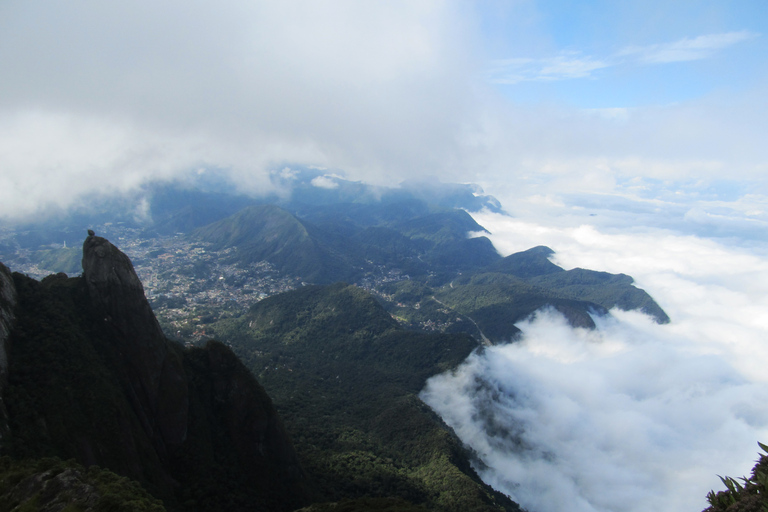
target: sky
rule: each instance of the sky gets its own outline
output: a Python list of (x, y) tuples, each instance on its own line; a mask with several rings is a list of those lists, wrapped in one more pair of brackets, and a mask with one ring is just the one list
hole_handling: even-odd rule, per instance
[(762, 230), (766, 225), (766, 108), (768, 15), (762, 1), (404, 1), (400, 2), (310, 1), (278, 2), (228, 1), (218, 3), (140, 0), (128, 3), (81, 0), (70, 2), (5, 0), (0, 5), (0, 178), (0, 218), (11, 219), (85, 202), (88, 195), (132, 191), (148, 180), (178, 179), (208, 168), (225, 169), (243, 189), (257, 195), (269, 187), (268, 170), (287, 164), (324, 166), (355, 180), (391, 185), (415, 176), (437, 176), (444, 181), (479, 182), (517, 213), (538, 212), (547, 205), (589, 208), (611, 196), (618, 210), (665, 211), (657, 220), (699, 227), (702, 232), (719, 227)]
[[(544, 244), (556, 250), (558, 264), (631, 274), (669, 313), (672, 323), (661, 327), (635, 315), (616, 312), (594, 334), (565, 330), (557, 316), (545, 312), (522, 326), (526, 342), (478, 356), (440, 384), (471, 408), (481, 403), (503, 416), (512, 412), (501, 405), (471, 400), (483, 394), (462, 387), (478, 372), (489, 376), (486, 386), (521, 386), (537, 390), (526, 403), (511, 402), (520, 426), (560, 403), (574, 415), (551, 416), (552, 428), (527, 439), (532, 449), (528, 462), (505, 456), (485, 476), (503, 487), (514, 474), (558, 475), (551, 487), (523, 496), (533, 512), (577, 501), (583, 510), (626, 510), (629, 496), (648, 510), (701, 510), (705, 492), (719, 484), (714, 474), (747, 474), (768, 421), (753, 404), (765, 402), (766, 327), (768, 202), (768, 5), (761, 0), (493, 1), (184, 1), (70, 2), (5, 0), (0, 3), (0, 221), (9, 222), (55, 214), (105, 196), (136, 191), (149, 182), (187, 180), (213, 170), (224, 173), (241, 190), (255, 195), (271, 192), (270, 171), (292, 165), (320, 167), (351, 180), (394, 186), (405, 179), (435, 177), (445, 182), (477, 183), (499, 199), (510, 216), (477, 215), (502, 254)], [(486, 444), (482, 427), (454, 417), (456, 428)], [(625, 426), (636, 428), (637, 444), (625, 449), (616, 435)], [(650, 369), (671, 392), (641, 385)], [(529, 368), (513, 383), (484, 368), (500, 368), (499, 375)], [(575, 431), (576, 419), (605, 427)], [(588, 468), (578, 464), (584, 459), (597, 461)], [(605, 496), (607, 481), (618, 490)], [(727, 411), (718, 417), (711, 404)], [(663, 468), (646, 455), (658, 455)]]

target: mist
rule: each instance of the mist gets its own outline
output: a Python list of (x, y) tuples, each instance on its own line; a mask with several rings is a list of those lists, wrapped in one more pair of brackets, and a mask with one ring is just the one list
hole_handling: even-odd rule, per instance
[(503, 255), (530, 247), (534, 240), (556, 249), (555, 262), (567, 269), (578, 267), (628, 273), (665, 308), (673, 321), (661, 326), (638, 312), (611, 311), (609, 316), (595, 318), (597, 330), (572, 329), (557, 311), (545, 309), (518, 325), (523, 336), (515, 343), (478, 350), (459, 369), (431, 378), (420, 396), (451, 426), (476, 455), (476, 467), (483, 480), (511, 496), (529, 511), (579, 511), (704, 510), (708, 491), (723, 488), (717, 475), (743, 476), (749, 473), (759, 450), (757, 443), (768, 438), (768, 412), (763, 405), (768, 397), (768, 378), (763, 371), (768, 360), (768, 327), (764, 314), (768, 289), (765, 259), (751, 251), (722, 245), (716, 241), (650, 228), (631, 234), (608, 234), (593, 226), (558, 227), (487, 213), (474, 216), (494, 234), (490, 236)]

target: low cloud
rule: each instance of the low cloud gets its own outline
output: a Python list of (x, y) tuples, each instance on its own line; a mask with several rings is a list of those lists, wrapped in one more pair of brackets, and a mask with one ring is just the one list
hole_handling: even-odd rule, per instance
[(315, 178), (311, 180), (311, 184), (316, 187), (320, 188), (329, 189), (335, 189), (339, 187), (339, 183), (335, 180), (336, 176), (330, 175), (323, 175)]
[(597, 332), (571, 328), (559, 313), (547, 309), (519, 325), (524, 335), (519, 343), (489, 348), (470, 357), (457, 371), (431, 378), (421, 395), (476, 453), (481, 477), (532, 512), (661, 511), (700, 510), (706, 507), (705, 496), (710, 489), (718, 487), (717, 473), (742, 474), (758, 448), (756, 442), (768, 435), (768, 414), (761, 405), (768, 396), (768, 384), (750, 382), (720, 357), (709, 353), (693, 340), (674, 335), (640, 315), (616, 312), (614, 317), (599, 319)]
[(534, 221), (487, 213), (473, 216), (493, 234), (489, 236), (503, 255), (543, 244), (555, 249), (555, 262), (567, 269), (578, 267), (630, 274), (669, 314), (672, 323), (659, 326), (640, 313), (613, 311), (610, 317), (596, 319), (597, 331), (570, 328), (557, 312), (545, 310), (518, 325), (523, 332), (522, 342), (475, 352), (459, 370), (432, 378), (421, 395), (478, 455), (477, 469), (486, 481), (517, 499), (532, 512), (567, 510), (587, 511), (702, 510), (708, 490), (722, 488), (716, 474), (738, 476), (749, 473), (758, 450), (756, 442), (768, 439), (768, 415), (762, 405), (768, 397), (768, 381), (764, 369), (768, 361), (768, 323), (763, 312), (768, 308), (768, 248), (765, 244), (740, 247), (642, 225), (626, 226), (622, 232), (606, 232), (591, 225), (560, 226), (546, 218)]

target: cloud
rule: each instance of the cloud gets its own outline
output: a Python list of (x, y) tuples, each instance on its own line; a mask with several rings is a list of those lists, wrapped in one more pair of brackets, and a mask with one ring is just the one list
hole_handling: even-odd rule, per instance
[(628, 46), (602, 57), (587, 55), (571, 50), (563, 50), (555, 56), (537, 59), (522, 57), (493, 60), (488, 68), (488, 81), (495, 84), (512, 85), (527, 81), (551, 81), (576, 79), (593, 77), (596, 71), (619, 66), (633, 66), (655, 64), (662, 64), (700, 60), (714, 56), (716, 52), (750, 39), (756, 38), (760, 35), (749, 31), (741, 31), (703, 35), (671, 42), (639, 46)]
[[(151, 180), (180, 179), (201, 168), (221, 169), (245, 192), (257, 194), (270, 191), (269, 172), (290, 165), (342, 169), (348, 178), (383, 185), (436, 174), (444, 181), (479, 182), (509, 205), (526, 203), (527, 197), (538, 196), (568, 204), (563, 193), (633, 194), (621, 185), (634, 177), (670, 180), (684, 184), (692, 177), (704, 180), (724, 176), (751, 181), (752, 194), (768, 195), (764, 178), (768, 159), (761, 137), (768, 118), (763, 83), (735, 98), (713, 97), (688, 104), (651, 108), (596, 111), (510, 104), (483, 81), (478, 15), (464, 2), (249, 2), (233, 0), (215, 5), (140, 1), (124, 6), (79, 0), (66, 4), (10, 1), (0, 4), (0, 55), (4, 79), (0, 83), (0, 218), (15, 218), (50, 207), (62, 208), (88, 202), (89, 195), (130, 191)], [(545, 59), (514, 59), (502, 62), (494, 74), (498, 79), (555, 81), (567, 77), (589, 77), (614, 65), (613, 56), (600, 57), (565, 50)], [(742, 36), (724, 34), (692, 39), (700, 47), (716, 48)], [(701, 205), (687, 204), (684, 212)]]
[(475, 353), (456, 371), (431, 378), (421, 395), (477, 454), (481, 477), (531, 511), (671, 511), (704, 509), (706, 493), (718, 484), (715, 473), (747, 471), (757, 449), (756, 441), (768, 434), (768, 416), (760, 405), (768, 396), (768, 385), (750, 382), (721, 359), (698, 348), (694, 341), (669, 334), (648, 319), (629, 314), (598, 320), (598, 332), (571, 329), (559, 314), (548, 309), (521, 325), (523, 341)]
[[(268, 171), (288, 163), (342, 168), (351, 175), (386, 181), (445, 169), (467, 118), (467, 107), (472, 101), (469, 33), (458, 6), (441, 2), (262, 2), (228, 1), (213, 6), (198, 3), (137, 1), (128, 6), (78, 0), (67, 4), (4, 2), (0, 8), (0, 55), (4, 78), (0, 84), (0, 129), (12, 138), (0, 149), (0, 174), (13, 187), (4, 194), (0, 214), (5, 217), (35, 210), (43, 204), (63, 205), (108, 188), (122, 190), (140, 182), (182, 175), (203, 165), (226, 169), (253, 190), (265, 185)], [(52, 175), (60, 188), (46, 183), (45, 177)]]
[(680, 40), (668, 43), (643, 46), (630, 46), (618, 51), (617, 56), (630, 58), (646, 64), (658, 64), (699, 60), (711, 57), (718, 51), (750, 39), (760, 36), (747, 30), (743, 31), (704, 35), (693, 38), (684, 38)]
[(722, 488), (716, 474), (743, 475), (751, 469), (759, 441), (768, 437), (768, 416), (761, 404), (768, 398), (768, 378), (763, 371), (768, 360), (768, 324), (763, 313), (768, 306), (768, 247), (764, 243), (744, 248), (638, 224), (610, 234), (591, 225), (558, 226), (547, 219), (534, 221), (487, 213), (473, 216), (493, 234), (489, 236), (503, 255), (543, 244), (555, 249), (555, 262), (566, 268), (583, 267), (630, 274), (670, 315), (672, 323), (659, 326), (639, 313), (614, 311), (610, 317), (596, 319), (597, 331), (571, 329), (557, 312), (545, 310), (517, 326), (523, 331), (522, 342), (478, 351), (459, 369), (431, 379), (421, 395), (480, 457), (476, 465), (484, 480), (514, 497), (532, 512), (566, 510), (589, 511), (702, 510), (708, 490)]
[(590, 77), (593, 72), (611, 66), (607, 62), (573, 52), (565, 52), (557, 56), (545, 59), (533, 59), (525, 58), (503, 59), (494, 61), (489, 71), (490, 83), (510, 85), (525, 81), (551, 81)]
[(333, 175), (323, 175), (315, 178), (311, 180), (311, 184), (316, 187), (320, 188), (329, 189), (334, 189), (339, 187), (339, 183), (333, 179), (337, 177)]

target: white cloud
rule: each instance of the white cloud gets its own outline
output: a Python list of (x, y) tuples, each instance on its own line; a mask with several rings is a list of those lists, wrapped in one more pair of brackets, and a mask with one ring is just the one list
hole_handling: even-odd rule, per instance
[(519, 58), (495, 60), (489, 72), (491, 83), (510, 85), (525, 81), (550, 81), (589, 77), (594, 71), (611, 66), (607, 62), (587, 56), (583, 56), (575, 52), (564, 52), (554, 57), (542, 59)]
[(593, 77), (595, 71), (616, 66), (631, 66), (693, 61), (712, 57), (718, 51), (759, 36), (749, 31), (733, 32), (703, 35), (692, 38), (685, 38), (676, 41), (642, 46), (628, 46), (608, 55), (600, 56), (587, 55), (571, 50), (565, 50), (554, 56), (543, 58), (533, 58), (521, 57), (493, 60), (488, 70), (488, 80), (495, 84), (513, 85), (525, 81), (547, 81), (564, 80)]
[(532, 320), (519, 325), (523, 332), (522, 342), (493, 348), (474, 355), (457, 371), (432, 378), (421, 395), (475, 451), (483, 463), (480, 475), (498, 489), (508, 493), (529, 511), (657, 511), (700, 510), (706, 507), (705, 495), (719, 483), (715, 473), (745, 473), (757, 450), (757, 441), (768, 434), (768, 416), (760, 405), (768, 396), (768, 385), (747, 381), (720, 358), (701, 349), (692, 340), (665, 333), (664, 328), (636, 315), (619, 314), (619, 318), (600, 320), (598, 332), (571, 329), (559, 314), (545, 311)]
[(749, 472), (761, 442), (768, 437), (768, 416), (761, 404), (768, 398), (768, 381), (764, 369), (768, 361), (768, 320), (763, 313), (768, 305), (768, 247), (764, 243), (749, 250), (639, 225), (628, 232), (610, 234), (588, 225), (562, 227), (486, 213), (474, 218), (493, 233), (490, 237), (503, 255), (544, 243), (556, 251), (555, 262), (566, 268), (582, 267), (630, 274), (670, 315), (672, 323), (659, 326), (640, 314), (614, 311), (612, 318), (598, 319), (598, 331), (571, 329), (557, 313), (545, 312), (519, 325), (524, 334), (522, 343), (493, 348), (472, 356), (460, 370), (432, 379), (422, 395), (478, 454), (486, 466), (479, 466), (482, 478), (520, 500), (531, 512), (566, 510), (589, 511), (702, 510), (708, 490), (722, 487), (716, 474), (739, 476)]
[(310, 181), (312, 185), (319, 188), (332, 189), (338, 188), (339, 186), (338, 182), (334, 180), (335, 176), (329, 175), (323, 175), (315, 178)]
[(693, 38), (684, 38), (674, 42), (644, 46), (632, 46), (624, 48), (617, 53), (618, 56), (627, 57), (638, 60), (643, 63), (653, 64), (679, 62), (699, 60), (711, 57), (717, 50), (721, 50), (747, 40), (758, 37), (758, 34), (746, 31), (703, 35)]
[[(78, 0), (67, 4), (10, 2), (0, 4), (0, 55), (4, 78), (0, 83), (0, 113), (4, 133), (12, 135), (0, 154), (0, 177), (14, 188), (5, 190), (0, 215), (10, 216), (36, 209), (43, 203), (70, 203), (81, 194), (106, 188), (123, 189), (137, 182), (178, 175), (207, 164), (232, 171), (238, 182), (245, 179), (251, 187), (265, 185), (267, 171), (286, 162), (346, 169), (352, 176), (366, 176), (378, 181), (403, 179), (421, 171), (435, 173), (451, 159), (472, 99), (469, 31), (458, 7), (444, 2), (261, 2), (229, 1), (212, 5), (182, 2), (132, 2), (130, 6)], [(46, 176), (53, 175), (63, 188), (48, 187)]]
[[(0, 51), (4, 80), (0, 82), (0, 179), (0, 218), (28, 214), (47, 205), (73, 205), (91, 193), (129, 190), (148, 180), (176, 178), (203, 166), (221, 168), (248, 192), (262, 192), (269, 188), (268, 171), (289, 164), (343, 169), (350, 179), (388, 185), (413, 177), (440, 175), (443, 181), (478, 181), (509, 205), (526, 204), (526, 197), (541, 196), (566, 204), (565, 193), (628, 194), (622, 184), (635, 177), (680, 181), (725, 176), (754, 181), (752, 193), (768, 195), (764, 179), (768, 157), (762, 138), (767, 118), (764, 87), (758, 86), (735, 99), (718, 97), (661, 108), (587, 112), (551, 107), (511, 105), (477, 80), (481, 57), (476, 42), (479, 37), (467, 4), (436, 2), (226, 2), (215, 5), (137, 1), (129, 7), (79, 0), (68, 4), (9, 2), (0, 4)], [(611, 59), (564, 51), (544, 60), (516, 59), (507, 62), (513, 79), (589, 76), (612, 63)], [(698, 46), (712, 48), (742, 36), (705, 36)]]

